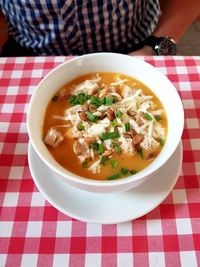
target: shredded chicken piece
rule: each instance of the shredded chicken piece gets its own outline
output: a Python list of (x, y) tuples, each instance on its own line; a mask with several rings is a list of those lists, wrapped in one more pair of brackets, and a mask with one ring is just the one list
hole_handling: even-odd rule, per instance
[(64, 116), (56, 115), (51, 116), (56, 119), (67, 121), (69, 121), (70, 123), (70, 124), (72, 123)]
[(100, 163), (101, 160), (100, 159), (96, 161), (87, 169), (90, 171), (95, 174), (95, 173), (99, 173), (100, 171), (101, 166)]
[(45, 137), (44, 141), (46, 144), (51, 146), (55, 148), (58, 147), (59, 144), (63, 142), (64, 138), (64, 137), (58, 130), (53, 127), (49, 129)]
[(110, 125), (110, 120), (108, 118), (104, 118), (104, 119), (99, 122), (100, 123), (92, 124), (91, 126), (87, 131), (87, 136), (89, 136), (93, 137), (103, 135), (101, 134), (105, 133), (107, 127), (108, 128)]
[(67, 97), (67, 93), (66, 88), (62, 88), (58, 93), (59, 96), (61, 100), (63, 100)]
[(140, 146), (141, 146), (144, 159), (149, 159), (153, 158), (157, 155), (160, 144), (160, 143), (156, 141), (153, 137), (149, 137), (145, 136), (144, 140), (141, 142)]
[(115, 97), (119, 102), (120, 100), (121, 102), (122, 98), (120, 94), (115, 92), (111, 92), (110, 95)]
[(124, 98), (130, 97), (133, 93), (135, 90), (131, 89), (129, 86), (125, 85), (122, 87), (121, 94), (123, 97)]
[(160, 138), (165, 139), (165, 129), (159, 124), (161, 123), (156, 123), (156, 124), (153, 129), (153, 133), (152, 134), (154, 138)]
[(99, 87), (98, 83), (101, 81), (101, 78), (98, 74), (95, 79), (89, 80), (84, 81), (84, 82), (79, 84), (75, 86), (73, 91), (73, 95), (76, 95), (82, 92), (86, 92), (87, 94), (92, 95)]
[(85, 139), (80, 139), (79, 141), (75, 141), (73, 147), (74, 152), (78, 158), (79, 158), (80, 162), (84, 162), (85, 160), (89, 158), (93, 159), (94, 157), (93, 150), (89, 148), (88, 142), (87, 144), (84, 140)]
[(155, 116), (157, 115), (161, 116), (164, 111), (162, 110), (164, 109), (160, 109), (158, 110), (154, 110), (150, 112)]
[(120, 86), (124, 84), (124, 83), (128, 81), (128, 79), (121, 79), (118, 77), (117, 76), (117, 81), (110, 84), (112, 86)]
[(121, 147), (124, 153), (129, 154), (133, 154), (134, 150), (134, 147), (132, 142), (132, 138), (126, 138), (122, 136), (119, 138), (119, 142), (121, 143)]

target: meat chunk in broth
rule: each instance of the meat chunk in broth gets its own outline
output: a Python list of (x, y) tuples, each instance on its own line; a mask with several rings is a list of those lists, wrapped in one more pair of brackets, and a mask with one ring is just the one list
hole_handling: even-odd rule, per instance
[(56, 129), (52, 127), (52, 128), (49, 129), (46, 135), (44, 140), (46, 144), (51, 146), (55, 148), (59, 146), (61, 142), (62, 143), (64, 139), (64, 137), (61, 132), (60, 132)]

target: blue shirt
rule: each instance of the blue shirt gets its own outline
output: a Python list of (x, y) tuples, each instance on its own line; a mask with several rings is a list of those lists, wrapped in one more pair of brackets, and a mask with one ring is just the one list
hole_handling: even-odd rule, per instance
[(159, 11), (159, 0), (112, 0), (108, 1), (98, 0), (43, 0), (0, 0), (0, 7), (9, 22), (9, 35), (13, 38), (23, 47), (30, 48), (38, 55), (79, 55), (93, 52), (108, 51), (124, 53), (131, 51), (134, 45), (139, 43), (150, 35), (155, 28), (158, 21)]

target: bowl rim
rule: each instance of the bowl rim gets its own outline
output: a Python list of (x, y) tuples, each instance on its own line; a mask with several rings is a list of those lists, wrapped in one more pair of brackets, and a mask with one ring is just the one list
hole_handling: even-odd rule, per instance
[[(86, 185), (93, 186), (103, 187), (124, 185), (129, 183), (133, 181), (137, 181), (146, 177), (159, 170), (159, 169), (172, 155), (176, 149), (178, 145), (181, 140), (182, 135), (184, 126), (184, 111), (181, 99), (173, 83), (158, 69), (147, 62), (131, 56), (122, 54), (107, 52), (101, 52), (97, 53), (92, 53), (70, 58), (52, 69), (44, 76), (36, 86), (29, 102), (27, 112), (27, 128), (30, 141), (40, 158), (54, 171), (65, 178), (77, 183)], [(181, 128), (179, 128), (180, 136), (180, 140), (177, 139), (176, 145), (172, 148), (170, 153), (166, 156), (162, 163), (156, 168), (154, 167), (152, 171), (152, 163), (157, 161), (157, 158), (159, 158), (166, 144), (165, 145), (156, 159), (146, 167), (142, 170), (135, 174), (127, 177), (123, 177), (119, 179), (113, 180), (96, 180), (80, 176), (66, 169), (57, 163), (56, 160), (52, 157), (55, 164), (54, 165), (45, 158), (43, 154), (38, 147), (38, 145), (34, 143), (34, 138), (31, 131), (30, 119), (30, 115), (32, 111), (32, 107), (36, 98), (37, 98), (38, 91), (42, 84), (48, 81), (49, 77), (56, 74), (59, 70), (65, 66), (73, 63), (79, 60), (84, 60), (88, 58), (95, 57), (101, 57), (104, 56), (118, 57), (125, 58), (125, 57), (140, 63), (146, 65), (146, 67), (150, 68), (158, 75), (162, 76), (162, 79), (165, 79), (173, 88), (175, 94), (177, 94), (177, 98), (179, 102), (179, 107), (182, 115), (181, 122)], [(60, 168), (56, 167), (57, 164), (61, 167)]]

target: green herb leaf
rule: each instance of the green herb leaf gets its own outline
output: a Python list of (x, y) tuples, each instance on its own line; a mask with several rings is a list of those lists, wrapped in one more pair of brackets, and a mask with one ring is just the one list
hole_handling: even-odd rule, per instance
[(80, 105), (84, 104), (87, 100), (87, 95), (84, 93), (80, 93), (79, 95), (78, 93), (78, 98)]
[(122, 118), (122, 114), (123, 115), (121, 111), (119, 109), (116, 113), (116, 117), (118, 118)]
[(104, 100), (104, 104), (107, 106), (111, 106), (113, 103), (113, 98), (109, 97), (105, 97)]
[(130, 174), (132, 174), (132, 175), (137, 173), (137, 170), (130, 170)]
[(162, 146), (165, 144), (165, 140), (161, 138), (159, 138), (159, 141)]
[(116, 153), (118, 153), (118, 155), (121, 151), (121, 150), (120, 146), (116, 146), (115, 149)]
[(153, 120), (152, 119), (151, 115), (147, 113), (144, 113), (144, 117), (149, 121)]
[(87, 116), (88, 120), (89, 120), (96, 123), (98, 119), (99, 118), (92, 113), (91, 112), (87, 112)]
[(77, 99), (76, 101), (76, 96), (72, 95), (71, 95), (67, 97), (69, 98), (68, 99), (71, 105), (73, 105), (73, 106), (78, 104)]
[(53, 96), (51, 100), (54, 102), (56, 102), (58, 100), (58, 96), (56, 95), (54, 96)]
[(121, 149), (119, 145), (115, 143), (112, 144), (115, 149), (116, 153), (118, 153), (118, 155), (121, 151)]
[(88, 162), (83, 162), (82, 165), (83, 168), (87, 168), (88, 166)]
[(98, 149), (98, 151), (99, 155), (103, 154), (103, 144), (99, 144)]
[(120, 175), (121, 174), (117, 173), (111, 176), (107, 177), (108, 180), (114, 180), (120, 178)]
[(95, 142), (91, 144), (92, 149), (98, 151), (99, 149), (99, 144), (96, 142)]
[(130, 123), (128, 122), (126, 123), (125, 124), (125, 130), (126, 132), (130, 131)]
[(138, 155), (143, 159), (143, 155), (142, 150), (140, 147), (137, 151)]
[(154, 116), (156, 120), (157, 121), (163, 120), (161, 119), (163, 118), (159, 115), (156, 115)]
[(108, 163), (109, 159), (107, 156), (103, 156), (101, 159), (100, 164), (105, 165)]
[(119, 138), (120, 136), (119, 132), (111, 132), (107, 133), (101, 134), (103, 135), (99, 138), (104, 141), (106, 141), (104, 140)]
[(112, 123), (111, 123), (113, 127), (117, 127), (118, 125), (118, 124), (117, 120), (113, 120)]
[(95, 105), (93, 106), (100, 107), (102, 104), (103, 106), (104, 100), (95, 96), (91, 96), (90, 99), (90, 104)]
[(85, 129), (84, 125), (83, 124), (79, 124), (78, 126), (78, 130), (81, 131)]
[(70, 104), (74, 106), (79, 104), (82, 105), (88, 100), (88, 95), (84, 93), (80, 93), (77, 95), (73, 95), (68, 97), (68, 99), (70, 103)]
[(124, 175), (128, 174), (129, 172), (129, 170), (123, 167), (124, 168), (121, 168), (120, 172)]
[(110, 163), (112, 167), (112, 168), (116, 168), (118, 165), (118, 161), (116, 160), (111, 160)]

